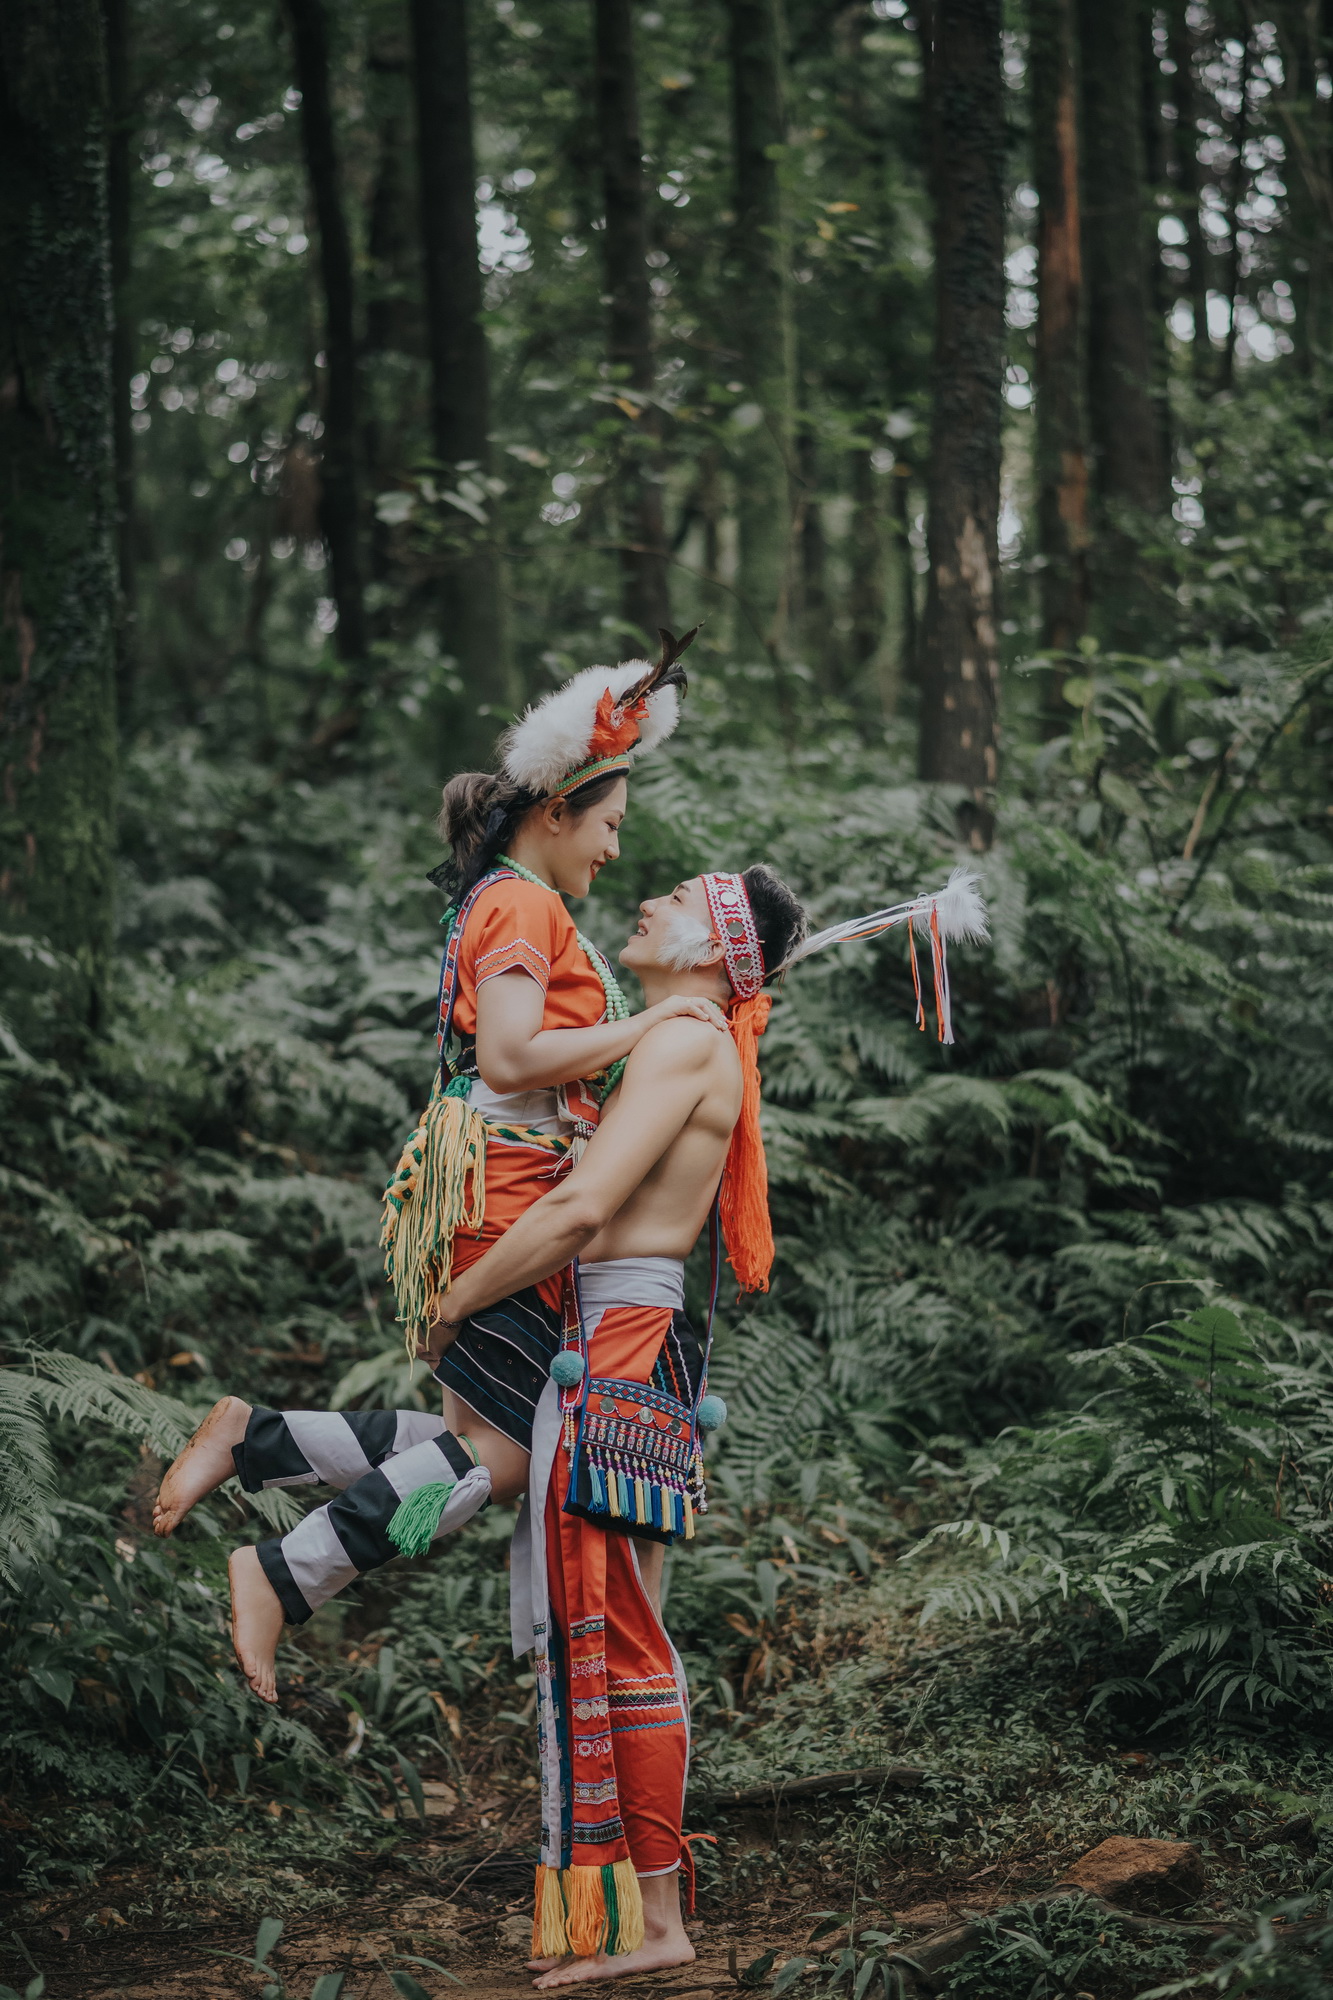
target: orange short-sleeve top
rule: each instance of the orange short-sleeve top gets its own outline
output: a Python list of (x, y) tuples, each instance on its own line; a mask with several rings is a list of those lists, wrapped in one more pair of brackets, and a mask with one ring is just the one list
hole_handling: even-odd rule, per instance
[(543, 1030), (597, 1026), (606, 1016), (606, 994), (601, 980), (578, 940), (575, 925), (556, 891), (510, 876), (482, 889), (468, 916), (459, 948), (453, 1025), (463, 1035), (476, 1034), (477, 990), (488, 979), (513, 971), (522, 971), (540, 985), (545, 995), (542, 1023)]

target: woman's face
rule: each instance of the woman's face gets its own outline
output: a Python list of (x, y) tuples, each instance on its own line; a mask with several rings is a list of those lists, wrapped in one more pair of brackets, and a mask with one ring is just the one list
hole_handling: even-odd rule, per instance
[(627, 783), (622, 777), (608, 794), (576, 817), (561, 800), (546, 809), (545, 830), (549, 844), (547, 852), (553, 884), (561, 893), (580, 898), (586, 896), (600, 869), (619, 855), (619, 830), (627, 808)]

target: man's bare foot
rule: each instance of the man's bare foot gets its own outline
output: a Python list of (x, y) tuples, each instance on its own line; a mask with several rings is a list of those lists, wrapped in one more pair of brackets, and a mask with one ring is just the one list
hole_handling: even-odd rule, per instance
[(232, 1476), (235, 1470), (232, 1448), (243, 1440), (252, 1407), (236, 1396), (227, 1396), (218, 1401), (164, 1476), (153, 1510), (153, 1530), (159, 1537), (169, 1536), (198, 1502)]
[(264, 1573), (253, 1545), (235, 1549), (229, 1559), (232, 1615), (232, 1639), (235, 1656), (253, 1692), (266, 1703), (277, 1703), (275, 1659), (285, 1620), (281, 1603)]
[(695, 1959), (695, 1949), (682, 1929), (678, 1935), (646, 1938), (643, 1946), (627, 1954), (611, 1956), (600, 1954), (590, 1958), (577, 1958), (560, 1961), (533, 1982), (537, 1990), (597, 1980), (614, 1979), (687, 1964)]

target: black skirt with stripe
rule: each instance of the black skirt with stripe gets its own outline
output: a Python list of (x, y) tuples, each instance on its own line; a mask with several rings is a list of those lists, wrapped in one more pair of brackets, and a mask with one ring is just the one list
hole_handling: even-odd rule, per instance
[(469, 1318), (434, 1370), (435, 1379), (523, 1449), (531, 1451), (534, 1414), (549, 1377), (550, 1364), (561, 1344), (561, 1315), (544, 1303), (536, 1289), (528, 1287)]

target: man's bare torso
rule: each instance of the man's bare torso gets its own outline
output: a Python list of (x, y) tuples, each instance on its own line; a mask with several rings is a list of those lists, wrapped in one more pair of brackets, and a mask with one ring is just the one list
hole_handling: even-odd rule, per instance
[[(686, 1257), (707, 1221), (741, 1104), (742, 1084), (740, 1063), (731, 1038), (699, 1024), (676, 1021), (652, 1031), (655, 1036), (689, 1037), (705, 1051), (707, 1060), (702, 1082), (697, 1071), (680, 1082), (698, 1099), (678, 1135), (628, 1199), (580, 1255), (584, 1264), (641, 1256)], [(634, 1104), (616, 1090), (603, 1117), (634, 1116)]]

